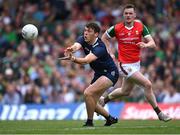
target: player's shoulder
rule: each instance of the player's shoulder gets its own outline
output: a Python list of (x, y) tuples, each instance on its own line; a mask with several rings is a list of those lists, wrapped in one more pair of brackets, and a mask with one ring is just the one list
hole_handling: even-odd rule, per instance
[(124, 22), (120, 22), (114, 25), (114, 29), (116, 32), (121, 30), (125, 28)]
[(80, 43), (81, 44), (85, 42), (84, 37), (82, 36), (78, 36), (76, 40), (76, 42)]
[(144, 25), (142, 21), (138, 19), (137, 19), (135, 20), (134, 21), (134, 25), (136, 29), (143, 29), (144, 27)]
[(93, 50), (97, 50), (102, 51), (106, 50), (106, 47), (103, 41), (99, 38), (98, 39), (94, 45), (92, 46)]
[(78, 36), (76, 40), (76, 43), (79, 43), (82, 47), (86, 46), (86, 44), (85, 40), (83, 36)]
[(138, 19), (135, 19), (134, 21), (134, 25), (143, 27), (144, 25), (142, 21)]
[(120, 22), (116, 24), (115, 25), (116, 28), (120, 27), (124, 27), (124, 22)]
[(98, 38), (98, 39), (94, 45), (93, 44), (93, 48), (96, 47), (104, 47), (105, 46), (104, 42), (100, 39), (102, 38)]
[(84, 37), (81, 35), (80, 37), (79, 35), (77, 39), (80, 40), (84, 40)]

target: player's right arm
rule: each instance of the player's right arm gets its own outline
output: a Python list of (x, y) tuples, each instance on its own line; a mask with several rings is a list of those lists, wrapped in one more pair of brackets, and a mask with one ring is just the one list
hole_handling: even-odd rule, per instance
[(71, 56), (69, 55), (75, 52), (81, 48), (82, 47), (80, 43), (76, 42), (71, 46), (66, 48), (64, 52), (65, 57), (66, 56)]
[(107, 30), (106, 31), (102, 36), (102, 38), (101, 38), (104, 43), (106, 46), (108, 52), (114, 60), (115, 57), (112, 50), (111, 51), (110, 42), (109, 40), (111, 40), (109, 39), (115, 36), (115, 33), (114, 26), (112, 26)]
[(71, 53), (75, 52), (81, 48), (81, 44), (77, 42), (76, 41), (73, 45), (67, 48), (66, 48), (65, 52), (71, 52)]
[(75, 52), (81, 48), (84, 42), (84, 40), (83, 36), (79, 36), (76, 41), (73, 45), (67, 48), (66, 47), (65, 53), (71, 53)]
[(104, 56), (106, 52), (106, 50), (104, 46), (103, 47), (97, 46), (95, 47), (93, 47), (93, 48), (88, 55), (87, 55), (83, 58), (78, 58), (72, 55), (71, 54), (70, 60), (76, 63), (81, 64), (88, 64), (94, 61), (99, 58)]

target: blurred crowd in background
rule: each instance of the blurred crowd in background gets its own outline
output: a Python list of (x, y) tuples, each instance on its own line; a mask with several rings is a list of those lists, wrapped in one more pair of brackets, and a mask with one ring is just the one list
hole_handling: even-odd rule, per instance
[[(33, 103), (38, 104), (64, 103), (79, 102), (83, 101), (83, 91), (90, 83), (93, 76), (93, 72), (88, 65), (81, 65), (75, 64), (69, 61), (58, 61), (57, 58), (64, 56), (64, 49), (74, 43), (77, 37), (82, 34), (84, 26), (88, 21), (95, 21), (101, 25), (102, 32), (100, 37), (105, 30), (116, 23), (122, 21), (122, 10), (124, 5), (130, 3), (135, 4), (137, 11), (137, 19), (140, 19), (149, 29), (156, 43), (157, 47), (154, 49), (143, 49), (142, 54), (141, 71), (152, 81), (154, 91), (158, 102), (165, 103), (180, 103), (180, 18), (180, 1), (178, 0), (121, 0), (0, 0), (0, 104), (29, 104)], [(21, 35), (21, 30), (24, 25), (30, 23), (31, 23), (37, 26), (39, 31), (39, 35), (37, 39), (31, 42), (23, 39)], [(143, 93), (143, 88), (136, 86), (130, 96), (119, 100), (121, 101), (136, 102), (146, 102)], [(117, 43), (114, 39), (111, 43), (114, 52), (117, 57)], [(83, 57), (84, 53), (80, 50), (74, 54), (79, 57)], [(116, 84), (114, 88), (121, 86), (121, 82), (122, 78), (119, 78), (120, 81)]]

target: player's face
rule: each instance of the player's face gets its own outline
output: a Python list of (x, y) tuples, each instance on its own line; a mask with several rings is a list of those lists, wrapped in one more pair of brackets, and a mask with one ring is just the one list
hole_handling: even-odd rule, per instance
[(97, 32), (96, 34), (93, 29), (85, 27), (84, 32), (84, 38), (87, 43), (92, 44), (93, 44), (97, 36)]
[(123, 15), (124, 19), (126, 23), (130, 23), (133, 22), (136, 17), (136, 14), (133, 8), (128, 8), (124, 10)]

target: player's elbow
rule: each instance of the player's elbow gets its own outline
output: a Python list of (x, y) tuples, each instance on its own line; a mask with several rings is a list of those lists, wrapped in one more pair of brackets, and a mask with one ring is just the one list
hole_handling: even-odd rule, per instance
[(156, 48), (156, 45), (154, 41), (152, 43), (152, 48)]
[(150, 47), (152, 48), (156, 48), (156, 44), (153, 38), (151, 38), (149, 42), (150, 42)]
[(88, 64), (92, 62), (93, 61), (87, 58), (85, 58), (84, 64)]
[(84, 59), (80, 62), (82, 63), (78, 63), (84, 65), (86, 64), (89, 64), (91, 62), (88, 58), (84, 57), (86, 58), (82, 58)]
[(151, 48), (155, 48), (156, 46), (155, 42), (152, 40), (148, 42), (148, 47)]
[(102, 38), (101, 38), (103, 42), (109, 41), (108, 40), (106, 35), (105, 32), (102, 36)]

